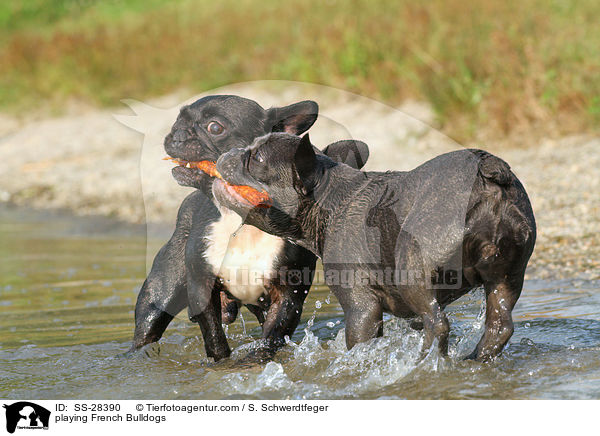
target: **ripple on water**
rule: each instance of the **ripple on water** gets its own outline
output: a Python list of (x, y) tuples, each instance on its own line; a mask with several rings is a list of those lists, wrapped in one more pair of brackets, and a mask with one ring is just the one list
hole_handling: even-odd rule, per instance
[(249, 366), (238, 362), (259, 343), (260, 328), (250, 316), (226, 328), (233, 358), (214, 364), (206, 355), (198, 327), (187, 322), (184, 313), (175, 319), (160, 343), (148, 345), (131, 357), (115, 357), (128, 349), (133, 328), (133, 304), (143, 278), (146, 241), (125, 232), (118, 237), (57, 236), (54, 228), (46, 237), (38, 231), (41, 227), (34, 221), (25, 237), (0, 230), (7, 268), (16, 274), (2, 277), (0, 288), (0, 342), (0, 387), (5, 397), (51, 399), (74, 398), (86, 399), (319, 398), (600, 398), (600, 282), (592, 280), (528, 281), (514, 312), (515, 333), (501, 357), (489, 364), (461, 360), (474, 348), (483, 331), (483, 295), (480, 290), (447, 309), (451, 325), (449, 359), (441, 359), (434, 347), (424, 360), (418, 362), (423, 333), (411, 329), (408, 322), (386, 316), (383, 336), (346, 351), (341, 308), (325, 287), (313, 287), (304, 309), (306, 316), (289, 342), (269, 364)]
[[(434, 347), (424, 360), (418, 361), (422, 340), (421, 332), (412, 330), (406, 320), (390, 319), (384, 323), (384, 335), (346, 351), (343, 328), (333, 339), (320, 339), (310, 330), (304, 330), (300, 341), (290, 343), (276, 356), (276, 360), (265, 365), (241, 366), (233, 359), (214, 364), (205, 355), (201, 338), (177, 334), (169, 336), (159, 344), (151, 344), (130, 358), (114, 357), (127, 350), (128, 343), (109, 342), (101, 344), (43, 348), (30, 344), (11, 350), (0, 350), (3, 390), (8, 397), (65, 398), (261, 398), (265, 399), (342, 398), (596, 398), (600, 396), (598, 357), (600, 338), (600, 322), (591, 320), (535, 320), (518, 323), (514, 338), (501, 357), (491, 364), (461, 361), (464, 334), (474, 344), (480, 336), (480, 320), (456, 321), (452, 324), (461, 335), (451, 337), (450, 359), (441, 358)], [(234, 355), (242, 356), (255, 345), (251, 336), (242, 339), (231, 340), (235, 346)], [(570, 331), (568, 337), (555, 332)]]

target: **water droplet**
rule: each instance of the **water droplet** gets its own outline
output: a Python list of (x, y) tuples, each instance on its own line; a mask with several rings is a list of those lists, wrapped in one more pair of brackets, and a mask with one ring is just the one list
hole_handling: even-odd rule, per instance
[(247, 337), (246, 324), (242, 313), (240, 311), (239, 316), (242, 327), (243, 335)]
[(520, 342), (521, 345), (535, 346), (535, 344), (531, 339), (527, 338), (522, 338)]

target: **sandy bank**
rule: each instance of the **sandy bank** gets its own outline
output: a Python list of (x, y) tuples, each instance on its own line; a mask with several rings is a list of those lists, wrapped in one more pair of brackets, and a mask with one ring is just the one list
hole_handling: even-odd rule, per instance
[[(33, 122), (18, 122), (6, 116), (0, 116), (0, 200), (40, 208), (68, 208), (79, 214), (102, 214), (133, 222), (173, 222), (179, 203), (191, 190), (177, 185), (170, 175), (171, 164), (160, 159), (165, 155), (161, 145), (182, 104), (195, 100), (196, 96), (185, 101), (179, 96), (170, 96), (144, 104), (131, 103), (138, 116), (125, 107), (111, 111), (96, 111)], [(554, 277), (600, 278), (600, 138), (571, 137), (558, 140), (547, 140), (524, 149), (505, 147), (498, 149), (480, 144), (507, 161), (523, 182), (532, 200), (539, 228), (538, 242), (528, 275), (535, 278)], [(409, 169), (440, 153), (461, 147), (430, 126), (434, 118), (427, 106), (413, 102), (396, 109), (372, 100), (324, 87), (298, 84), (291, 86), (276, 82), (241, 84), (211, 93), (233, 93), (255, 99), (264, 107), (287, 104), (302, 99), (315, 99), (321, 104), (321, 116), (311, 131), (312, 142), (322, 147), (334, 140), (353, 137), (367, 142), (372, 150), (367, 169)]]

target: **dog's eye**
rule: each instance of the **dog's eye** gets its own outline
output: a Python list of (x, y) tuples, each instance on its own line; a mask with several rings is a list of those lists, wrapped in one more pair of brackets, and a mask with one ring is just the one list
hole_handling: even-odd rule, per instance
[(260, 163), (264, 163), (264, 159), (262, 155), (260, 153), (256, 152), (255, 152), (251, 154), (252, 159)]
[(218, 135), (224, 132), (224, 128), (222, 125), (215, 121), (213, 121), (208, 124), (207, 128), (208, 132), (214, 135)]

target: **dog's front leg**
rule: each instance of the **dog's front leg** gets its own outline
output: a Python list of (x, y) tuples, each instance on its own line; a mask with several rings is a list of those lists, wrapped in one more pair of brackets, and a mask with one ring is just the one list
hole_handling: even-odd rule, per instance
[(263, 323), (263, 331), (262, 335), (263, 345), (250, 353), (243, 359), (246, 362), (263, 362), (271, 360), (279, 348), (285, 345), (286, 341), (286, 337), (291, 337), (300, 322), (304, 301), (308, 293), (311, 283), (302, 283), (296, 286), (286, 285), (273, 281), (269, 286), (269, 292), (271, 299), (270, 305)]
[(216, 279), (209, 274), (206, 274), (200, 277), (195, 277), (188, 272), (188, 301), (189, 319), (193, 322), (198, 323), (202, 333), (206, 352), (208, 357), (212, 357), (216, 361), (230, 356), (231, 352), (221, 322), (221, 308), (220, 289), (216, 284)]
[(164, 271), (151, 271), (141, 289), (136, 303), (135, 314), (135, 328), (133, 342), (129, 352), (135, 351), (145, 345), (159, 340), (174, 316), (187, 306), (187, 297), (185, 280), (176, 281), (177, 276), (166, 273), (169, 277), (163, 277)]
[(133, 351), (149, 343), (158, 341), (173, 318), (187, 306), (185, 251), (186, 244), (192, 227), (192, 217), (194, 208), (200, 194), (194, 192), (185, 199), (179, 210), (175, 231), (168, 242), (160, 249), (153, 262), (152, 268), (138, 295), (135, 311), (135, 329), (133, 343), (129, 352)]
[(185, 258), (188, 305), (188, 314), (191, 321), (199, 324), (203, 337), (207, 356), (215, 359), (215, 361), (228, 357), (231, 353), (222, 325), (221, 287), (218, 279), (213, 273), (210, 266), (201, 255), (204, 251), (205, 247), (203, 238), (189, 238), (186, 245)]
[[(228, 297), (224, 291), (220, 291), (221, 309), (221, 315), (222, 323), (228, 325), (233, 323), (236, 319), (239, 312), (240, 303), (234, 299)], [(259, 322), (261, 322), (259, 318)]]
[(266, 340), (269, 347), (276, 349), (284, 345), (286, 336), (291, 337), (299, 323), (302, 315), (303, 304), (312, 283), (303, 283), (296, 286), (286, 285), (279, 285), (275, 286), (271, 293), (272, 299), (263, 327), (263, 338)]

